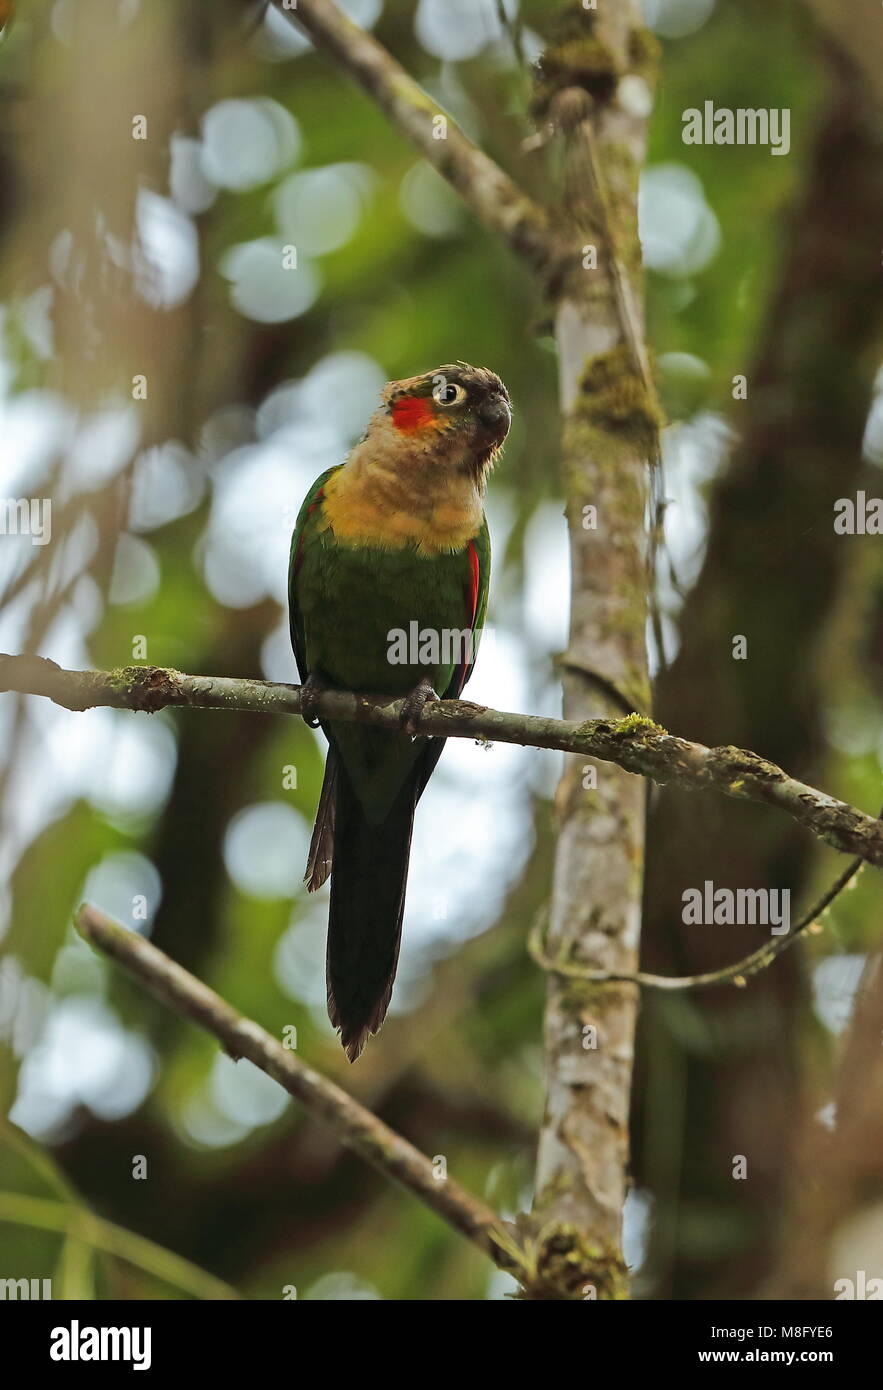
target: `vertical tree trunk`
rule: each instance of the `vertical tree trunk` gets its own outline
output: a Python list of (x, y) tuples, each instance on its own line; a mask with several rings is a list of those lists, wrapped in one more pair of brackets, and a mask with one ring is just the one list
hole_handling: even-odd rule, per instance
[[(555, 316), (560, 362), (564, 478), (572, 564), (572, 604), (569, 645), (565, 660), (564, 715), (571, 720), (622, 713), (622, 701), (642, 712), (649, 704), (646, 651), (648, 465), (655, 453), (658, 421), (646, 377), (640, 304), (636, 203), (653, 57), (630, 3), (593, 13), (567, 11), (540, 65), (539, 111), (563, 130), (565, 179), (562, 213), (584, 251), (559, 291)], [(534, 1221), (541, 1234), (535, 1298), (627, 1297), (620, 1233), (628, 1157), (628, 1114), (638, 996), (634, 986), (599, 986), (561, 977), (550, 971), (545, 1026), (547, 1102), (538, 1148)], [(592, 775), (581, 758), (568, 759), (556, 799), (560, 825), (545, 955), (598, 969), (629, 972), (637, 966), (642, 888), (645, 795), (642, 781), (606, 764)]]

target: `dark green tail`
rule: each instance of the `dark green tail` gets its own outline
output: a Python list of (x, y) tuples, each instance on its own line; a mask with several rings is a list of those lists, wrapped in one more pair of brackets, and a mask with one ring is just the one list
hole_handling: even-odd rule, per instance
[(326, 963), (328, 1011), (332, 1024), (340, 1029), (341, 1041), (351, 1063), (359, 1056), (369, 1035), (379, 1030), (389, 1006), (398, 961), (414, 811), (426, 779), (423, 760), (419, 758), (385, 820), (380, 825), (369, 825), (342, 762), (338, 758), (334, 778), (335, 798), (331, 890)]

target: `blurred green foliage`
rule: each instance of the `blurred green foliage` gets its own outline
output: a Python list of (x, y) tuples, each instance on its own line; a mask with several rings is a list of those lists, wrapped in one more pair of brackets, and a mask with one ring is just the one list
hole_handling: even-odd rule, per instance
[[(352, 1072), (323, 1020), (321, 997), (297, 997), (279, 981), (279, 942), (300, 923), (315, 968), (323, 923), (303, 894), (255, 897), (233, 883), (224, 864), (224, 834), (236, 813), (259, 802), (283, 800), (309, 823), (321, 787), (322, 759), (311, 734), (295, 721), (180, 712), (172, 720), (178, 756), (169, 795), (154, 811), (113, 813), (96, 796), (61, 805), (23, 848), (10, 877), (10, 914), (3, 952), (33, 984), (27, 1029), (10, 1023), (9, 986), (0, 1055), (0, 1086), (6, 1111), (61, 999), (98, 1000), (151, 1047), (152, 1080), (136, 1106), (115, 1117), (77, 1101), (42, 1146), (0, 1141), (0, 1202), (5, 1274), (56, 1279), (56, 1297), (194, 1297), (171, 1273), (4, 1215), (3, 1193), (75, 1204), (184, 1257), (249, 1298), (277, 1299), (293, 1283), (304, 1298), (473, 1299), (502, 1296), (510, 1285), (434, 1216), (339, 1149), (333, 1137), (289, 1105), (263, 1120), (249, 1120), (243, 1092), (261, 1080), (246, 1071), (218, 1107), (218, 1048), (103, 964), (88, 962), (68, 923), (90, 872), (110, 854), (133, 849), (157, 865), (163, 883), (152, 939), (275, 1035), (296, 1026), (299, 1051), (432, 1155), (442, 1154), (458, 1180), (511, 1215), (529, 1203), (534, 1137), (542, 1113), (542, 980), (525, 953), (525, 935), (549, 891), (554, 819), (547, 777), (528, 784), (539, 755), (525, 755), (523, 785), (532, 827), (502, 909), (476, 938), (436, 950), (415, 1009), (392, 1019)], [(272, 63), (243, 32), (242, 5), (141, 6), (131, 37), (171, 35), (167, 128), (196, 138), (203, 113), (222, 99), (269, 97), (296, 118), (302, 144), (295, 163), (245, 192), (223, 190), (197, 217), (200, 281), (183, 306), (153, 315), (153, 332), (180, 342), (186, 369), (170, 387), (177, 428), (154, 422), (155, 441), (178, 434), (206, 474), (208, 422), (234, 447), (240, 426), (223, 409), (244, 406), (246, 423), (276, 385), (302, 378), (331, 352), (360, 351), (394, 379), (458, 358), (493, 367), (508, 384), (517, 414), (490, 498), (513, 517), (506, 543), (496, 553), (491, 616), (513, 636), (536, 694), (553, 678), (549, 652), (536, 645), (518, 607), (531, 557), (525, 536), (541, 504), (559, 499), (555, 361), (545, 307), (528, 274), (448, 196), (448, 230), (428, 236), (405, 213), (399, 191), (419, 161), (368, 99), (328, 62), (310, 52)], [(787, 247), (786, 214), (805, 180), (827, 82), (802, 8), (751, 0), (737, 7), (720, 4), (697, 33), (665, 43), (648, 159), (650, 170), (676, 164), (693, 171), (719, 233), (719, 245), (695, 270), (648, 272), (649, 339), (655, 355), (690, 354), (699, 365), (659, 369), (670, 420), (695, 424), (714, 414), (741, 428), (730, 381), (756, 358)], [(283, 617), (273, 597), (231, 608), (212, 595), (199, 561), (217, 474), (195, 509), (143, 534), (160, 568), (160, 585), (132, 603), (104, 603), (86, 641), (89, 662), (100, 668), (131, 662), (133, 636), (148, 635), (150, 663), (231, 675), (260, 673), (262, 646)], [(322, 289), (305, 314), (281, 323), (257, 323), (234, 310), (219, 263), (235, 244), (274, 235), (273, 190), (292, 171), (357, 162), (371, 171), (356, 230), (339, 248), (315, 258)], [(541, 194), (547, 181), (541, 156), (523, 154), (531, 76), (498, 44), (461, 63), (439, 62), (413, 35), (414, 0), (385, 0), (376, 34), (485, 147)], [(825, 727), (816, 762), (830, 791), (866, 808), (880, 801), (879, 680), (855, 654), (826, 683)], [(713, 95), (717, 105), (791, 108), (793, 153), (682, 146), (681, 112)], [(26, 18), (6, 38), (4, 83), (30, 82), (31, 119), (51, 108), (54, 31)], [(876, 939), (877, 885), (869, 872), (837, 906), (811, 954), (865, 949)], [(4, 354), (18, 392), (45, 382), (48, 369), (12, 314), (4, 323)], [(716, 1043), (687, 1000), (675, 1000), (666, 1016), (672, 1049), (712, 1051)], [(33, 263), (18, 259), (7, 296), (15, 304), (46, 280), (48, 244), (61, 228), (41, 226)], [(721, 1260), (746, 1236), (737, 1216), (718, 1214), (686, 1234)], [(678, 1113), (679, 1064), (657, 1056), (661, 1111)], [(559, 0), (524, 0), (525, 29), (541, 39)], [(815, 846), (805, 891), (826, 884), (839, 857)], [(27, 764), (6, 801), (7, 824), (13, 824), (27, 787)], [(167, 195), (167, 155), (154, 153), (153, 191)], [(76, 47), (72, 53), (100, 101), (100, 75)], [(29, 182), (28, 147), (3, 150)], [(879, 594), (882, 574), (875, 557), (860, 578)], [(282, 790), (280, 768), (297, 766), (297, 788)], [(147, 1156), (147, 1181), (132, 1179), (135, 1156)], [(148, 88), (133, 95), (134, 109), (160, 96)], [(851, 633), (842, 643), (853, 654), (865, 636)], [(45, 757), (32, 742), (21, 757)]]

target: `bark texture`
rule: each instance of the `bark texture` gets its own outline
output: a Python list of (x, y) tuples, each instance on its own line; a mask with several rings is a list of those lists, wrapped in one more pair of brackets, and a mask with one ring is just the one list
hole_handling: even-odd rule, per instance
[[(645, 639), (647, 578), (645, 514), (658, 419), (641, 367), (643, 324), (638, 304), (637, 180), (644, 149), (645, 118), (621, 100), (623, 76), (647, 78), (649, 51), (631, 3), (589, 12), (576, 5), (564, 11), (540, 65), (537, 107), (563, 130), (564, 164), (561, 216), (584, 251), (562, 284), (555, 317), (560, 364), (564, 480), (572, 564), (572, 608), (564, 693), (564, 716), (576, 720), (608, 714), (624, 701), (641, 710), (649, 705)], [(546, 1251), (547, 1286), (536, 1289), (536, 1297), (627, 1297), (620, 1228), (627, 1184), (629, 1100), (637, 1006), (635, 986), (575, 981), (553, 971), (549, 975), (545, 1028), (547, 1099), (538, 1148), (534, 1218)], [(555, 799), (560, 822), (547, 939), (548, 955), (614, 973), (634, 971), (639, 946), (644, 836), (644, 788), (621, 771), (604, 766), (591, 788), (584, 759), (570, 757)]]

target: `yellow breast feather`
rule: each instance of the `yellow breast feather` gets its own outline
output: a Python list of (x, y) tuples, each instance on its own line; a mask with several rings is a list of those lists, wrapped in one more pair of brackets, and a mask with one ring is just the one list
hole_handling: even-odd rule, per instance
[(355, 547), (366, 546), (394, 550), (413, 545), (419, 552), (434, 554), (460, 550), (475, 536), (481, 525), (481, 502), (473, 486), (448, 484), (435, 488), (432, 496), (415, 497), (401, 485), (396, 487), (382, 486), (384, 480), (367, 470), (362, 471), (346, 466), (329, 479), (324, 490), (321, 527), (331, 527), (338, 542)]

